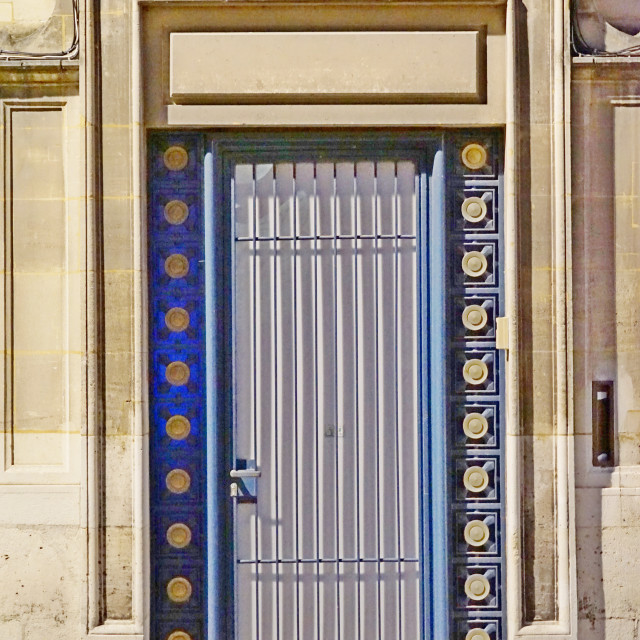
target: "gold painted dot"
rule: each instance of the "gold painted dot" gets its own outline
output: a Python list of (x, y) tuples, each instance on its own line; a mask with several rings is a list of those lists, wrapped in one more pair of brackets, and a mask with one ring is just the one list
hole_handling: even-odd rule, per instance
[(165, 427), (167, 435), (174, 440), (184, 440), (190, 433), (190, 423), (188, 419), (181, 415), (174, 415), (167, 420)]
[(189, 490), (191, 481), (189, 474), (184, 469), (173, 469), (166, 475), (166, 486), (171, 493), (180, 494), (187, 492)]
[(168, 329), (174, 332), (182, 332), (188, 328), (190, 321), (190, 317), (188, 311), (179, 307), (175, 307), (168, 310), (165, 315), (165, 323)]
[(166, 640), (192, 640), (192, 637), (186, 632), (181, 630), (178, 630), (174, 631), (168, 636)]
[(474, 223), (482, 221), (485, 217), (487, 213), (487, 206), (482, 198), (473, 196), (465, 199), (462, 204), (461, 208), (461, 212), (464, 218), (468, 221)]
[(476, 359), (471, 359), (464, 364), (463, 371), (463, 377), (468, 384), (475, 385), (480, 385), (488, 378), (488, 367), (482, 360)]
[(484, 167), (487, 161), (487, 151), (484, 146), (477, 143), (470, 143), (464, 147), (461, 153), (461, 158), (464, 165), (471, 170), (478, 170)]
[(169, 581), (167, 588), (167, 594), (170, 600), (177, 603), (184, 603), (188, 601), (192, 594), (192, 588), (190, 583), (185, 577), (176, 577)]
[(485, 630), (481, 629), (471, 629), (465, 637), (465, 640), (490, 640), (490, 636)]
[(466, 436), (472, 439), (479, 439), (486, 435), (489, 426), (486, 418), (481, 413), (471, 413), (466, 415), (463, 421), (463, 429)]
[(183, 223), (187, 218), (189, 214), (189, 210), (187, 204), (180, 200), (171, 200), (164, 206), (164, 216), (167, 222), (173, 225), (178, 225)]
[(463, 324), (468, 330), (477, 331), (485, 327), (488, 320), (488, 316), (486, 311), (481, 305), (469, 305), (463, 310), (462, 317)]
[(187, 364), (178, 360), (167, 365), (165, 373), (166, 380), (173, 386), (181, 386), (188, 383), (190, 376), (190, 370)]
[(487, 258), (480, 251), (470, 251), (465, 254), (462, 260), (462, 270), (468, 275), (472, 277), (478, 277), (482, 275), (486, 272), (488, 265)]
[(163, 158), (166, 168), (172, 171), (179, 171), (185, 168), (188, 162), (188, 153), (182, 146), (170, 146), (164, 153)]
[(182, 549), (186, 547), (190, 544), (192, 536), (190, 528), (186, 525), (182, 523), (176, 523), (169, 527), (166, 533), (166, 539), (171, 546)]
[(470, 546), (479, 547), (484, 545), (489, 540), (490, 534), (489, 528), (483, 521), (477, 520), (473, 520), (468, 522), (464, 530), (464, 536), (465, 540)]
[(476, 601), (484, 600), (490, 593), (490, 583), (484, 575), (478, 574), (472, 574), (467, 579), (464, 586), (465, 592), (469, 599)]
[(189, 271), (189, 262), (185, 255), (179, 254), (172, 254), (165, 259), (165, 271), (170, 277), (175, 279), (185, 277)]
[(489, 483), (489, 477), (486, 471), (482, 467), (476, 466), (470, 466), (465, 472), (463, 478), (463, 482), (466, 489), (474, 493), (478, 493), (486, 489)]

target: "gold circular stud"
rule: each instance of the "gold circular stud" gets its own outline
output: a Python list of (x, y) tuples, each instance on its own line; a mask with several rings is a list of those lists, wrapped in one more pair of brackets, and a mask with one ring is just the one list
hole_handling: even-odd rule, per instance
[(163, 157), (164, 163), (167, 169), (171, 171), (179, 171), (185, 168), (188, 163), (188, 153), (182, 146), (171, 146), (164, 152)]
[(463, 377), (468, 384), (475, 385), (480, 385), (488, 378), (488, 367), (482, 360), (476, 359), (471, 359), (464, 364), (463, 371)]
[(468, 329), (474, 331), (478, 331), (482, 329), (487, 325), (488, 317), (486, 310), (481, 305), (467, 305), (463, 311), (462, 318), (463, 325)]
[(177, 603), (184, 603), (188, 601), (192, 594), (192, 589), (191, 584), (185, 577), (178, 577), (171, 579), (167, 585), (167, 594), (170, 600)]
[(185, 255), (179, 254), (172, 254), (166, 258), (164, 267), (166, 274), (172, 278), (176, 279), (184, 277), (189, 273), (189, 262)]
[(464, 535), (465, 541), (471, 546), (476, 547), (480, 547), (488, 542), (490, 535), (489, 527), (481, 520), (472, 520), (467, 523), (464, 530)]
[(485, 255), (478, 251), (471, 251), (464, 254), (462, 261), (462, 268), (465, 273), (466, 274), (471, 277), (479, 277), (486, 272), (488, 265), (487, 259)]
[(462, 148), (461, 157), (462, 163), (468, 168), (472, 170), (478, 170), (484, 167), (487, 162), (487, 151), (485, 147), (477, 143), (471, 143)]
[(489, 477), (487, 472), (481, 466), (470, 466), (465, 472), (463, 478), (463, 482), (466, 489), (471, 492), (476, 493), (484, 491), (487, 487), (489, 483)]
[(186, 525), (182, 523), (176, 523), (169, 527), (166, 533), (167, 542), (173, 547), (181, 549), (186, 547), (190, 544), (192, 536), (190, 528)]
[(188, 383), (190, 376), (190, 370), (188, 365), (183, 362), (175, 361), (167, 365), (165, 373), (166, 380), (173, 386), (182, 386)]
[(474, 412), (466, 415), (463, 421), (463, 430), (466, 436), (472, 439), (479, 439), (486, 435), (488, 428), (488, 421), (482, 414)]
[(490, 583), (484, 575), (478, 574), (472, 574), (467, 579), (464, 586), (465, 592), (469, 599), (476, 601), (484, 600), (490, 593)]
[(464, 218), (469, 222), (476, 223), (482, 221), (485, 217), (487, 213), (487, 206), (485, 202), (482, 198), (473, 196), (474, 197), (469, 197), (464, 200), (461, 206), (461, 212)]
[(489, 634), (485, 630), (481, 629), (472, 629), (465, 635), (465, 640), (491, 640)]
[(191, 635), (184, 631), (180, 630), (176, 630), (171, 633), (167, 636), (166, 640), (192, 640)]
[(184, 469), (172, 469), (167, 475), (165, 480), (167, 488), (171, 493), (180, 494), (187, 492), (189, 490), (191, 481), (189, 474)]
[(190, 317), (188, 311), (183, 308), (177, 307), (173, 307), (166, 312), (165, 317), (165, 323), (168, 329), (174, 332), (182, 332), (188, 328), (190, 321)]
[(165, 427), (167, 435), (174, 440), (183, 440), (187, 438), (190, 433), (190, 423), (188, 419), (181, 415), (174, 415), (167, 420)]
[(172, 200), (167, 202), (164, 208), (164, 216), (167, 222), (173, 225), (178, 225), (183, 223), (187, 218), (189, 214), (189, 210), (187, 205), (184, 201), (178, 200)]

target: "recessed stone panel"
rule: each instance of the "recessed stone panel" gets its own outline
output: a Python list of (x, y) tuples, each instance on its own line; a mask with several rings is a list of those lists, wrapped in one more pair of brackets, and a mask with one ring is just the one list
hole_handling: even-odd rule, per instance
[(261, 101), (286, 103), (351, 102), (482, 102), (484, 78), (481, 73), (484, 35), (479, 31), (421, 32), (360, 32), (172, 33), (170, 43), (170, 97), (176, 103), (256, 103)]

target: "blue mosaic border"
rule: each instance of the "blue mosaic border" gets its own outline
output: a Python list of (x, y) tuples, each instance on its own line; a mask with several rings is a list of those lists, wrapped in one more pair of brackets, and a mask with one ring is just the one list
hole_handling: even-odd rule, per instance
[[(204, 136), (193, 134), (154, 134), (150, 135), (148, 143), (149, 332), (150, 450), (151, 556), (151, 637), (155, 640), (185, 640), (184, 632), (194, 640), (206, 640), (206, 504), (205, 309), (203, 178)], [(188, 435), (182, 418), (173, 428), (166, 423), (176, 415), (188, 420)], [(173, 323), (166, 312), (179, 309)], [(188, 371), (188, 381), (179, 377)], [(175, 363), (182, 363), (174, 373)], [(185, 311), (189, 323), (185, 328)]]

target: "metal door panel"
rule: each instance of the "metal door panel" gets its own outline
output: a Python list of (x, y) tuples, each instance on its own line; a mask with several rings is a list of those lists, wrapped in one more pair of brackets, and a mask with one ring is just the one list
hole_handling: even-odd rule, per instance
[(235, 458), (256, 461), (261, 473), (257, 503), (239, 502), (236, 511), (237, 615), (243, 638), (414, 637), (418, 631), (418, 485), (416, 256), (417, 170), (411, 162), (357, 162), (236, 165), (232, 189), (236, 234), (235, 246)]

